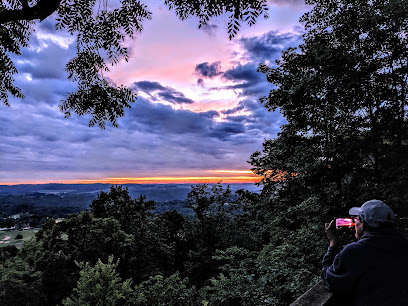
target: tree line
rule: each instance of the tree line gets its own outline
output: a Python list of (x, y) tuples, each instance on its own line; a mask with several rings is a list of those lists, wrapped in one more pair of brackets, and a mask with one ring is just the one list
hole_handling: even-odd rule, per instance
[[(204, 303), (215, 305), (254, 305), (264, 300), (273, 305), (291, 300), (316, 281), (317, 263), (296, 272), (305, 282), (298, 282), (289, 273), (304, 264), (301, 258), (295, 258), (301, 254), (311, 259), (313, 254), (299, 250), (291, 256), (298, 261), (286, 267), (286, 247), (274, 248), (285, 238), (273, 229), (268, 218), (268, 213), (260, 204), (260, 194), (240, 190), (234, 195), (228, 187), (224, 188), (221, 184), (209, 185), (193, 185), (187, 199), (188, 204), (194, 212), (193, 218), (181, 214), (174, 210), (159, 214), (152, 214), (156, 204), (142, 196), (135, 199), (130, 197), (127, 189), (120, 186), (112, 186), (109, 192), (101, 192), (90, 206), (90, 210), (71, 215), (58, 223), (51, 221), (45, 224), (32, 241), (26, 242), (18, 252), (12, 247), (2, 248), (0, 260), (0, 297), (4, 305), (55, 305), (59, 304), (70, 305), (200, 305)], [(293, 283), (289, 286), (284, 286), (284, 278)]]

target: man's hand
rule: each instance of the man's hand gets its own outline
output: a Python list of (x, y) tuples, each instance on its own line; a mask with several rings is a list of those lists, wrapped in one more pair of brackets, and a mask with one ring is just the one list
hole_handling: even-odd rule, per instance
[(325, 230), (328, 240), (329, 238), (330, 243), (330, 247), (335, 247), (337, 244), (338, 238), (336, 232), (336, 228), (335, 224), (336, 224), (335, 220), (333, 220), (329, 223), (325, 223)]

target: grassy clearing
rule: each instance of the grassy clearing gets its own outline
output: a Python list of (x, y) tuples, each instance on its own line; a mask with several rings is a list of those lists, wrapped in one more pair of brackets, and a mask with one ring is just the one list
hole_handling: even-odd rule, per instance
[[(28, 229), (30, 230), (17, 231), (19, 230), (0, 231), (0, 247), (8, 246), (9, 245), (13, 245), (19, 248), (22, 246), (23, 241), (26, 241), (32, 238), (38, 230), (39, 229)], [(24, 237), (21, 239), (15, 239), (18, 234), (20, 234)]]

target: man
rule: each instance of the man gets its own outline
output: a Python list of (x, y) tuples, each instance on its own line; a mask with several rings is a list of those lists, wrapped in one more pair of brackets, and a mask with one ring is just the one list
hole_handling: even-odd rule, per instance
[(355, 235), (358, 241), (347, 245), (340, 251), (338, 247), (338, 239), (336, 233), (335, 220), (325, 226), (327, 236), (331, 245), (323, 259), (322, 278), (327, 288), (333, 291), (339, 298), (344, 299), (353, 305), (408, 305), (408, 241), (404, 236), (394, 229), (395, 225), (395, 215), (391, 208), (383, 202), (378, 200), (371, 200), (358, 207), (350, 208), (349, 214), (355, 216)]

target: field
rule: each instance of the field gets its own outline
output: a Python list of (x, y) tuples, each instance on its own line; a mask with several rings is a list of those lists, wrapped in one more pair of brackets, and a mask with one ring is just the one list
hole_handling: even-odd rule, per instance
[[(0, 247), (11, 245), (13, 245), (19, 248), (21, 247), (23, 242), (32, 238), (38, 230), (39, 229), (29, 229), (31, 230), (26, 230), (20, 231), (16, 230), (4, 231), (0, 231)], [(15, 239), (15, 237), (19, 234), (23, 235), (23, 239)]]

